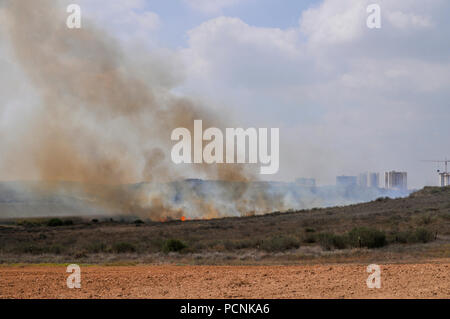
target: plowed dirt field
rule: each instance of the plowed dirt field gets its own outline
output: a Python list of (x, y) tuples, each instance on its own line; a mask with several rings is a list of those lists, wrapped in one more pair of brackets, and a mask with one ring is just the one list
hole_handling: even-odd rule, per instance
[(81, 266), (81, 289), (67, 289), (66, 281), (69, 274), (64, 266), (0, 266), (0, 298), (7, 298), (450, 298), (450, 262), (446, 260), (434, 263), (414, 264), (391, 264), (381, 265), (381, 289), (368, 289), (366, 282), (369, 275), (366, 271), (367, 265), (355, 264), (302, 265), (296, 266), (175, 266), (171, 265), (151, 266)]

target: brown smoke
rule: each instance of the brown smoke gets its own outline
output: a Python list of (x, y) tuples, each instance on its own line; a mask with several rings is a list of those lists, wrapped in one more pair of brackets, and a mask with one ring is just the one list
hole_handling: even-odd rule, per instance
[[(126, 59), (118, 44), (106, 34), (83, 19), (83, 29), (68, 29), (65, 24), (66, 12), (52, 0), (27, 1), (7, 0), (5, 4), (7, 32), (17, 60), (40, 97), (41, 103), (34, 111), (31, 120), (23, 121), (27, 128), (17, 139), (21, 146), (20, 152), (5, 156), (5, 160), (14, 165), (18, 171), (21, 165), (34, 168), (42, 181), (77, 181), (84, 185), (86, 194), (90, 194), (99, 204), (113, 212), (140, 215), (157, 220), (166, 216), (178, 218), (184, 214), (182, 209), (169, 204), (156, 193), (151, 196), (146, 189), (132, 191), (122, 184), (140, 182), (161, 183), (185, 178), (182, 172), (174, 169), (169, 156), (172, 145), (170, 134), (174, 128), (185, 127), (193, 131), (194, 119), (202, 119), (205, 127), (224, 127), (209, 114), (187, 99), (175, 96), (164, 86), (151, 86), (127, 68)], [(193, 172), (212, 179), (244, 182), (236, 186), (224, 187), (224, 191), (240, 213), (256, 209), (263, 211), (279, 205), (262, 190), (252, 198), (247, 193), (246, 182), (256, 179), (245, 165), (196, 165), (190, 168)], [(206, 200), (192, 195), (191, 200), (199, 215), (212, 217), (228, 213), (215, 204), (215, 199)]]

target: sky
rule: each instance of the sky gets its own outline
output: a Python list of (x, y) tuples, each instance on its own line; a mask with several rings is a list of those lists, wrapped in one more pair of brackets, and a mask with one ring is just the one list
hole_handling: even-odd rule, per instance
[[(231, 114), (234, 122), (229, 126), (280, 128), (280, 171), (275, 175), (265, 177), (271, 180), (291, 181), (298, 177), (315, 177), (319, 185), (334, 184), (336, 175), (355, 175), (367, 171), (382, 172), (390, 170), (408, 171), (409, 188), (417, 188), (427, 185), (437, 185), (439, 164), (420, 162), (425, 159), (443, 159), (450, 156), (450, 2), (446, 0), (370, 0), (172, 0), (168, 1), (144, 0), (71, 0), (62, 3), (78, 3), (82, 9), (82, 19), (88, 19), (108, 35), (117, 39), (129, 58), (145, 72), (146, 57), (151, 56), (154, 62), (165, 64), (172, 72), (164, 79), (174, 93), (191, 97), (206, 105), (218, 116)], [(367, 6), (373, 3), (380, 4), (382, 29), (370, 29), (366, 27)], [(21, 77), (14, 78), (14, 62), (4, 51), (0, 64), (12, 87)], [(8, 89), (2, 88), (0, 102), (7, 99)]]

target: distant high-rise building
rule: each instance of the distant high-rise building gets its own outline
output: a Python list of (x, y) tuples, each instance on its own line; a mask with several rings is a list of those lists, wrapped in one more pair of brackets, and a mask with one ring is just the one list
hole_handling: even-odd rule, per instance
[(373, 173), (373, 172), (368, 174), (368, 186), (374, 188), (379, 188), (380, 184), (380, 182), (379, 173)]
[(407, 188), (407, 173), (405, 172), (401, 172), (392, 171), (388, 172), (385, 172), (385, 188), (390, 189), (399, 189), (406, 190)]
[(341, 186), (356, 186), (357, 184), (358, 179), (357, 176), (337, 176), (336, 179), (336, 185)]
[(313, 178), (297, 178), (295, 182), (298, 186), (307, 187), (315, 187), (316, 185), (316, 180)]
[(361, 187), (366, 187), (379, 188), (379, 173), (370, 172), (367, 172), (359, 174), (358, 179), (358, 185)]
[(450, 184), (450, 173), (444, 172), (443, 173), (439, 173), (439, 182), (441, 187), (449, 186)]
[(360, 175), (359, 173), (358, 180), (358, 185), (361, 187), (368, 187), (368, 173), (361, 173)]

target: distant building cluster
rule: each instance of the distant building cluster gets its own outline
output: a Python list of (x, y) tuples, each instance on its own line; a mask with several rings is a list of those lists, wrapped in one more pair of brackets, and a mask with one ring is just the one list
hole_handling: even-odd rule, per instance
[(339, 186), (349, 187), (350, 186), (356, 186), (357, 184), (357, 180), (358, 180), (356, 176), (347, 176), (343, 175), (345, 176), (337, 176), (336, 179), (336, 185)]
[(385, 188), (390, 189), (399, 189), (404, 190), (402, 189), (407, 189), (407, 173), (405, 172), (401, 172), (391, 171), (385, 173)]
[(379, 188), (380, 186), (380, 180), (379, 173), (369, 172), (367, 173), (365, 173), (359, 174), (358, 181), (358, 185), (362, 187), (368, 187)]
[(379, 173), (369, 172), (365, 172), (367, 173), (362, 173), (357, 176), (337, 176), (336, 179), (336, 185), (339, 186), (346, 186), (344, 187), (353, 186), (379, 188), (380, 186), (380, 180)]
[(450, 160), (446, 158), (443, 160), (421, 160), (424, 162), (432, 162), (442, 164), (442, 162), (445, 166), (445, 170), (443, 172), (439, 169), (437, 170), (439, 177), (439, 185), (442, 187), (450, 186), (450, 174), (448, 170), (448, 165), (450, 162)]
[(440, 186), (444, 187), (446, 186), (450, 186), (450, 173), (446, 172), (440, 172), (439, 175), (439, 182)]
[[(374, 172), (366, 172), (355, 176), (344, 175), (336, 177), (336, 186), (343, 187), (350, 187), (373, 188), (382, 188), (380, 180), (380, 173)], [(392, 190), (408, 190), (407, 181), (407, 172), (388, 171), (385, 174), (384, 188)], [(316, 185), (315, 179), (299, 178), (295, 181), (297, 185), (311, 187)], [(447, 176), (446, 184), (450, 182), (449, 177)]]
[[(408, 191), (408, 172), (391, 170), (384, 173), (384, 185), (381, 187), (380, 173), (374, 172), (366, 172), (358, 174), (357, 176), (347, 175), (336, 176), (336, 187), (345, 188), (358, 188), (362, 190), (365, 188), (374, 190), (377, 189), (392, 190), (402, 192)], [(438, 169), (437, 172), (439, 176), (439, 185), (442, 187), (450, 186), (450, 175), (449, 168), (450, 160), (446, 158), (443, 160), (421, 160), (424, 162), (431, 162), (445, 165), (445, 170)], [(311, 187), (316, 187), (316, 181), (312, 178), (298, 178), (295, 183), (300, 186)]]

